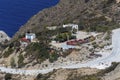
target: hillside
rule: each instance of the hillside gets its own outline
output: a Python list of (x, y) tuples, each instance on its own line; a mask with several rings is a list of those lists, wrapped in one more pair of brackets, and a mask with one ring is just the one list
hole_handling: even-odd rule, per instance
[(42, 74), (37, 75), (36, 79), (34, 80), (62, 80), (60, 79), (65, 80), (120, 80), (120, 75), (119, 77), (120, 70), (119, 72), (120, 66), (120, 64), (118, 63), (113, 63), (113, 65), (108, 68), (104, 70), (99, 70), (92, 68), (94, 69), (88, 68), (75, 69), (71, 70), (73, 69), (68, 70), (70, 69), (64, 69), (54, 70), (53, 72), (46, 74), (42, 75)]
[[(96, 66), (97, 65), (99, 67), (110, 66), (109, 64), (102, 62), (101, 62), (104, 58), (105, 57), (110, 55), (110, 51), (112, 51), (112, 48), (105, 49), (105, 47), (110, 47), (112, 40), (111, 36), (112, 34), (111, 30), (112, 30), (119, 27), (120, 21), (120, 13), (119, 15), (120, 9), (120, 0), (60, 0), (60, 1), (57, 5), (50, 8), (45, 9), (41, 11), (37, 14), (30, 18), (27, 23), (23, 25), (15, 35), (13, 38), (11, 43), (7, 44), (6, 45), (0, 55), (0, 65), (8, 68), (12, 68), (15, 70), (9, 70), (9, 69), (2, 72), (10, 72), (11, 74), (17, 72), (16, 74), (22, 74), (20, 75), (16, 75), (15, 76), (20, 77), (17, 79), (24, 79), (26, 76), (25, 74), (34, 75), (35, 80), (61, 80), (61, 78), (63, 78), (62, 80), (99, 80), (103, 79), (108, 80), (109, 76), (113, 76), (113, 80), (117, 78), (118, 78), (119, 72), (117, 74), (116, 71), (119, 70), (119, 65), (115, 63), (110, 67), (104, 70), (95, 69), (96, 67), (92, 69), (90, 68), (72, 69), (65, 69), (68, 67), (72, 67), (70, 66), (76, 67), (75, 63), (76, 64), (84, 62), (88, 62), (94, 60), (98, 64), (90, 66)], [(79, 32), (74, 34), (74, 31), (71, 30), (66, 28), (62, 28), (60, 27), (64, 24), (68, 24), (69, 23), (78, 24), (79, 28)], [(66, 43), (69, 41), (68, 36), (71, 40), (71, 42), (76, 42), (78, 43), (74, 44), (75, 48), (63, 49), (63, 48), (62, 44), (65, 45), (70, 46), (70, 45)], [(35, 42), (30, 39), (26, 38), (26, 31), (28, 35), (30, 34), (34, 34), (36, 35)], [(58, 27), (54, 30), (50, 30), (45, 27), (53, 27), (51, 26), (56, 26)], [(95, 35), (99, 35), (94, 37), (90, 34), (93, 30)], [(86, 37), (82, 39), (74, 38), (76, 37), (81, 37), (81, 35)], [(55, 46), (51, 44), (53, 41), (53, 39), (56, 40)], [(48, 73), (46, 74), (41, 74), (37, 75), (39, 70), (40, 71), (44, 71), (40, 73)], [(21, 71), (24, 70), (32, 70), (28, 72)], [(49, 73), (49, 69), (54, 71)], [(62, 47), (59, 47), (59, 43), (61, 44)], [(100, 62), (95, 59), (99, 58)], [(87, 66), (88, 67), (90, 67), (89, 62)], [(82, 34), (80, 33), (85, 33), (86, 35)], [(104, 51), (106, 51), (106, 55), (105, 53), (104, 55)], [(115, 77), (113, 74), (116, 73)], [(22, 77), (21, 75), (25, 75), (25, 76)], [(95, 63), (93, 61), (91, 64)], [(61, 69), (63, 67), (67, 67), (65, 68)], [(22, 69), (20, 70), (16, 71), (18, 70), (16, 69)], [(36, 69), (37, 71), (33, 71)], [(12, 77), (13, 77), (14, 79), (14, 74)], [(103, 53), (100, 53), (102, 51)], [(71, 36), (74, 35), (76, 36)], [(88, 37), (85, 36), (87, 35)], [(82, 43), (80, 42), (83, 41)], [(53, 70), (56, 69), (58, 70)]]
[(105, 26), (112, 26), (116, 27), (117, 24), (115, 23), (119, 23), (119, 19), (120, 19), (119, 15), (120, 7), (119, 9), (120, 3), (118, 3), (114, 0), (73, 0), (60, 0), (60, 1), (57, 5), (50, 8), (45, 9), (41, 11), (37, 14), (32, 17), (26, 24), (21, 27), (19, 31), (15, 34), (14, 38), (19, 36), (28, 31), (37, 32), (35, 33), (43, 31), (45, 27), (52, 26), (60, 26), (67, 23), (75, 23), (79, 24), (79, 25), (81, 29), (91, 27), (95, 27), (100, 26), (98, 27)]
[[(78, 59), (81, 61), (90, 59), (89, 58), (89, 54), (90, 56), (92, 52), (96, 52), (96, 51), (98, 47), (100, 51), (105, 46), (107, 46), (111, 44), (110, 35), (111, 32), (108, 30), (112, 30), (114, 28), (119, 27), (119, 5), (120, 5), (119, 1), (111, 0), (74, 0), (76, 1), (70, 0), (60, 0), (60, 1), (57, 5), (47, 9), (45, 9), (32, 17), (25, 25), (20, 28), (20, 29), (15, 35), (13, 39), (13, 42), (9, 44), (9, 46), (4, 50), (0, 56), (3, 58), (8, 58), (8, 62), (7, 60), (3, 60), (6, 62), (6, 65), (11, 65), (14, 67), (19, 67), (19, 68), (23, 67), (28, 68), (28, 67), (37, 68), (41, 67), (42, 68), (46, 66), (45, 64), (48, 64), (49, 62), (53, 62), (58, 60), (59, 61), (55, 63), (57, 63), (61, 61), (63, 62), (67, 61), (65, 59), (68, 55), (72, 55), (76, 53), (81, 57), (75, 60), (79, 60)], [(64, 42), (64, 40), (67, 40), (66, 32), (65, 35), (63, 32), (63, 34), (60, 32), (65, 30), (63, 29), (58, 29), (51, 31), (52, 30), (47, 30), (46, 27), (53, 26), (61, 27), (63, 24), (67, 24), (68, 23), (74, 23), (79, 25), (80, 30), (84, 29), (84, 31), (93, 31), (104, 32), (101, 37), (95, 39), (99, 39), (92, 43), (87, 45), (87, 47), (85, 47), (79, 43), (76, 44), (80, 47), (79, 48), (77, 51), (76, 49), (70, 50), (69, 49), (65, 51), (61, 49), (60, 50), (55, 48), (49, 44), (52, 42), (52, 37), (56, 36), (56, 39), (61, 40)], [(36, 34), (38, 41), (39, 42), (28, 43), (28, 46), (24, 47), (24, 41), (25, 33), (27, 32), (29, 31)], [(108, 33), (107, 38), (108, 41), (106, 43), (106, 40), (102, 40), (103, 34), (107, 32)], [(75, 39), (74, 36), (71, 36), (72, 34), (69, 35), (69, 30), (67, 35), (73, 39)], [(91, 46), (93, 47), (92, 51), (89, 46)], [(62, 59), (58, 58), (60, 57), (64, 58)], [(87, 42), (90, 41), (92, 40), (87, 40)], [(99, 40), (100, 40), (103, 42), (99, 42)], [(23, 40), (23, 43), (20, 41)], [(59, 33), (59, 35), (55, 35)], [(71, 56), (68, 57), (72, 58)], [(44, 62), (44, 64), (41, 63)], [(58, 39), (61, 38), (63, 39)], [(76, 58), (75, 56), (74, 59)], [(15, 64), (10, 64), (13, 63)], [(80, 56), (79, 54), (80, 52)]]

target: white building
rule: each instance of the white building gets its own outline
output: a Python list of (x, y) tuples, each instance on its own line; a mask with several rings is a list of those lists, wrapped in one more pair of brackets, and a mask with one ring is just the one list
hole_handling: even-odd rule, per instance
[(76, 29), (78, 33), (78, 29), (79, 29), (77, 24), (66, 24), (62, 26), (64, 27), (62, 28), (71, 27), (73, 32), (74, 29)]
[(48, 30), (54, 30), (58, 27), (56, 26), (50, 26), (52, 27), (47, 27)]
[(26, 33), (25, 38), (31, 41), (31, 42), (35, 41), (33, 40), (37, 38), (36, 37), (35, 33)]

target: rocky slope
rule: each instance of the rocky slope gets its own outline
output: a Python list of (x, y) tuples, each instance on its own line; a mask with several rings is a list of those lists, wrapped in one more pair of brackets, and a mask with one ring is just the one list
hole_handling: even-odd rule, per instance
[(25, 25), (21, 27), (19, 31), (15, 34), (14, 38), (15, 38), (30, 30), (30, 31), (35, 32), (39, 32), (43, 31), (45, 27), (50, 26), (59, 26), (63, 24), (70, 23), (76, 23), (80, 25), (88, 28), (88, 27), (95, 26), (109, 25), (113, 25), (114, 23), (119, 22), (120, 17), (118, 16), (120, 15), (119, 12), (120, 10), (119, 5), (120, 5), (118, 0), (86, 0), (60, 0), (60, 1), (56, 6), (46, 9), (45, 9), (41, 11), (37, 14), (32, 17)]
[(40, 74), (35, 76), (31, 76), (27, 75), (28, 76), (22, 75), (16, 75), (18, 74), (15, 75), (7, 73), (0, 73), (0, 80), (72, 80), (73, 76), (74, 77), (76, 78), (75, 80), (77, 79), (77, 75), (78, 76), (82, 76), (80, 77), (87, 75), (91, 75), (95, 74), (99, 72), (99, 70), (95, 69), (85, 68), (81, 68), (83, 69), (72, 69), (74, 70), (64, 69), (54, 70), (54, 71), (44, 75), (42, 74)]
[(113, 63), (111, 67), (110, 65), (110, 67), (105, 69), (106, 70), (100, 70), (88, 68), (74, 69), (64, 69), (54, 70), (54, 71), (47, 74), (41, 75), (43, 74), (36, 75), (38, 76), (34, 79), (37, 80), (120, 80), (119, 74), (120, 72), (119, 68), (120, 70), (120, 64), (118, 63)]
[(100, 70), (93, 68), (94, 69), (89, 68), (73, 69), (63, 69), (53, 70), (52, 72), (45, 74), (40, 74), (33, 76), (17, 75), (17, 74), (15, 75), (7, 73), (0, 73), (0, 80), (120, 80), (120, 75), (119, 77), (120, 71), (120, 64), (116, 63), (118, 64), (115, 63), (114, 65), (104, 70)]
[(120, 63), (114, 70), (107, 74), (103, 77), (103, 80), (120, 80)]
[(82, 77), (87, 75), (91, 75), (95, 74), (99, 72), (100, 71), (96, 69), (86, 68), (83, 68), (79, 69), (69, 69), (71, 70), (67, 69), (63, 69), (55, 70), (53, 72), (43, 75), (42, 74), (36, 75), (38, 76), (34, 79), (37, 80), (85, 80), (83, 79), (82, 78)]

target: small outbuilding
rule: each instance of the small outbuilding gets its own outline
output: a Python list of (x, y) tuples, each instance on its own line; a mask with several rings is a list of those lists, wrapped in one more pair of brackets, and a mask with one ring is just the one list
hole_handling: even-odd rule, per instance
[(33, 41), (37, 38), (36, 37), (35, 33), (26, 33), (25, 38), (31, 41), (31, 42), (35, 42)]
[(21, 47), (25, 47), (29, 45), (28, 44), (30, 43), (30, 40), (25, 38), (21, 38), (20, 43), (21, 43)]
[(62, 28), (71, 27), (73, 32), (74, 29), (76, 29), (78, 33), (79, 28), (77, 24), (66, 24), (62, 26), (64, 27)]

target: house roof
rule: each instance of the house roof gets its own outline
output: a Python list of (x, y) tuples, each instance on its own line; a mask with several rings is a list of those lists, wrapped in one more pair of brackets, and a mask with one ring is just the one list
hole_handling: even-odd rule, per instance
[(21, 41), (24, 42), (30, 42), (30, 40), (25, 38), (21, 38)]

